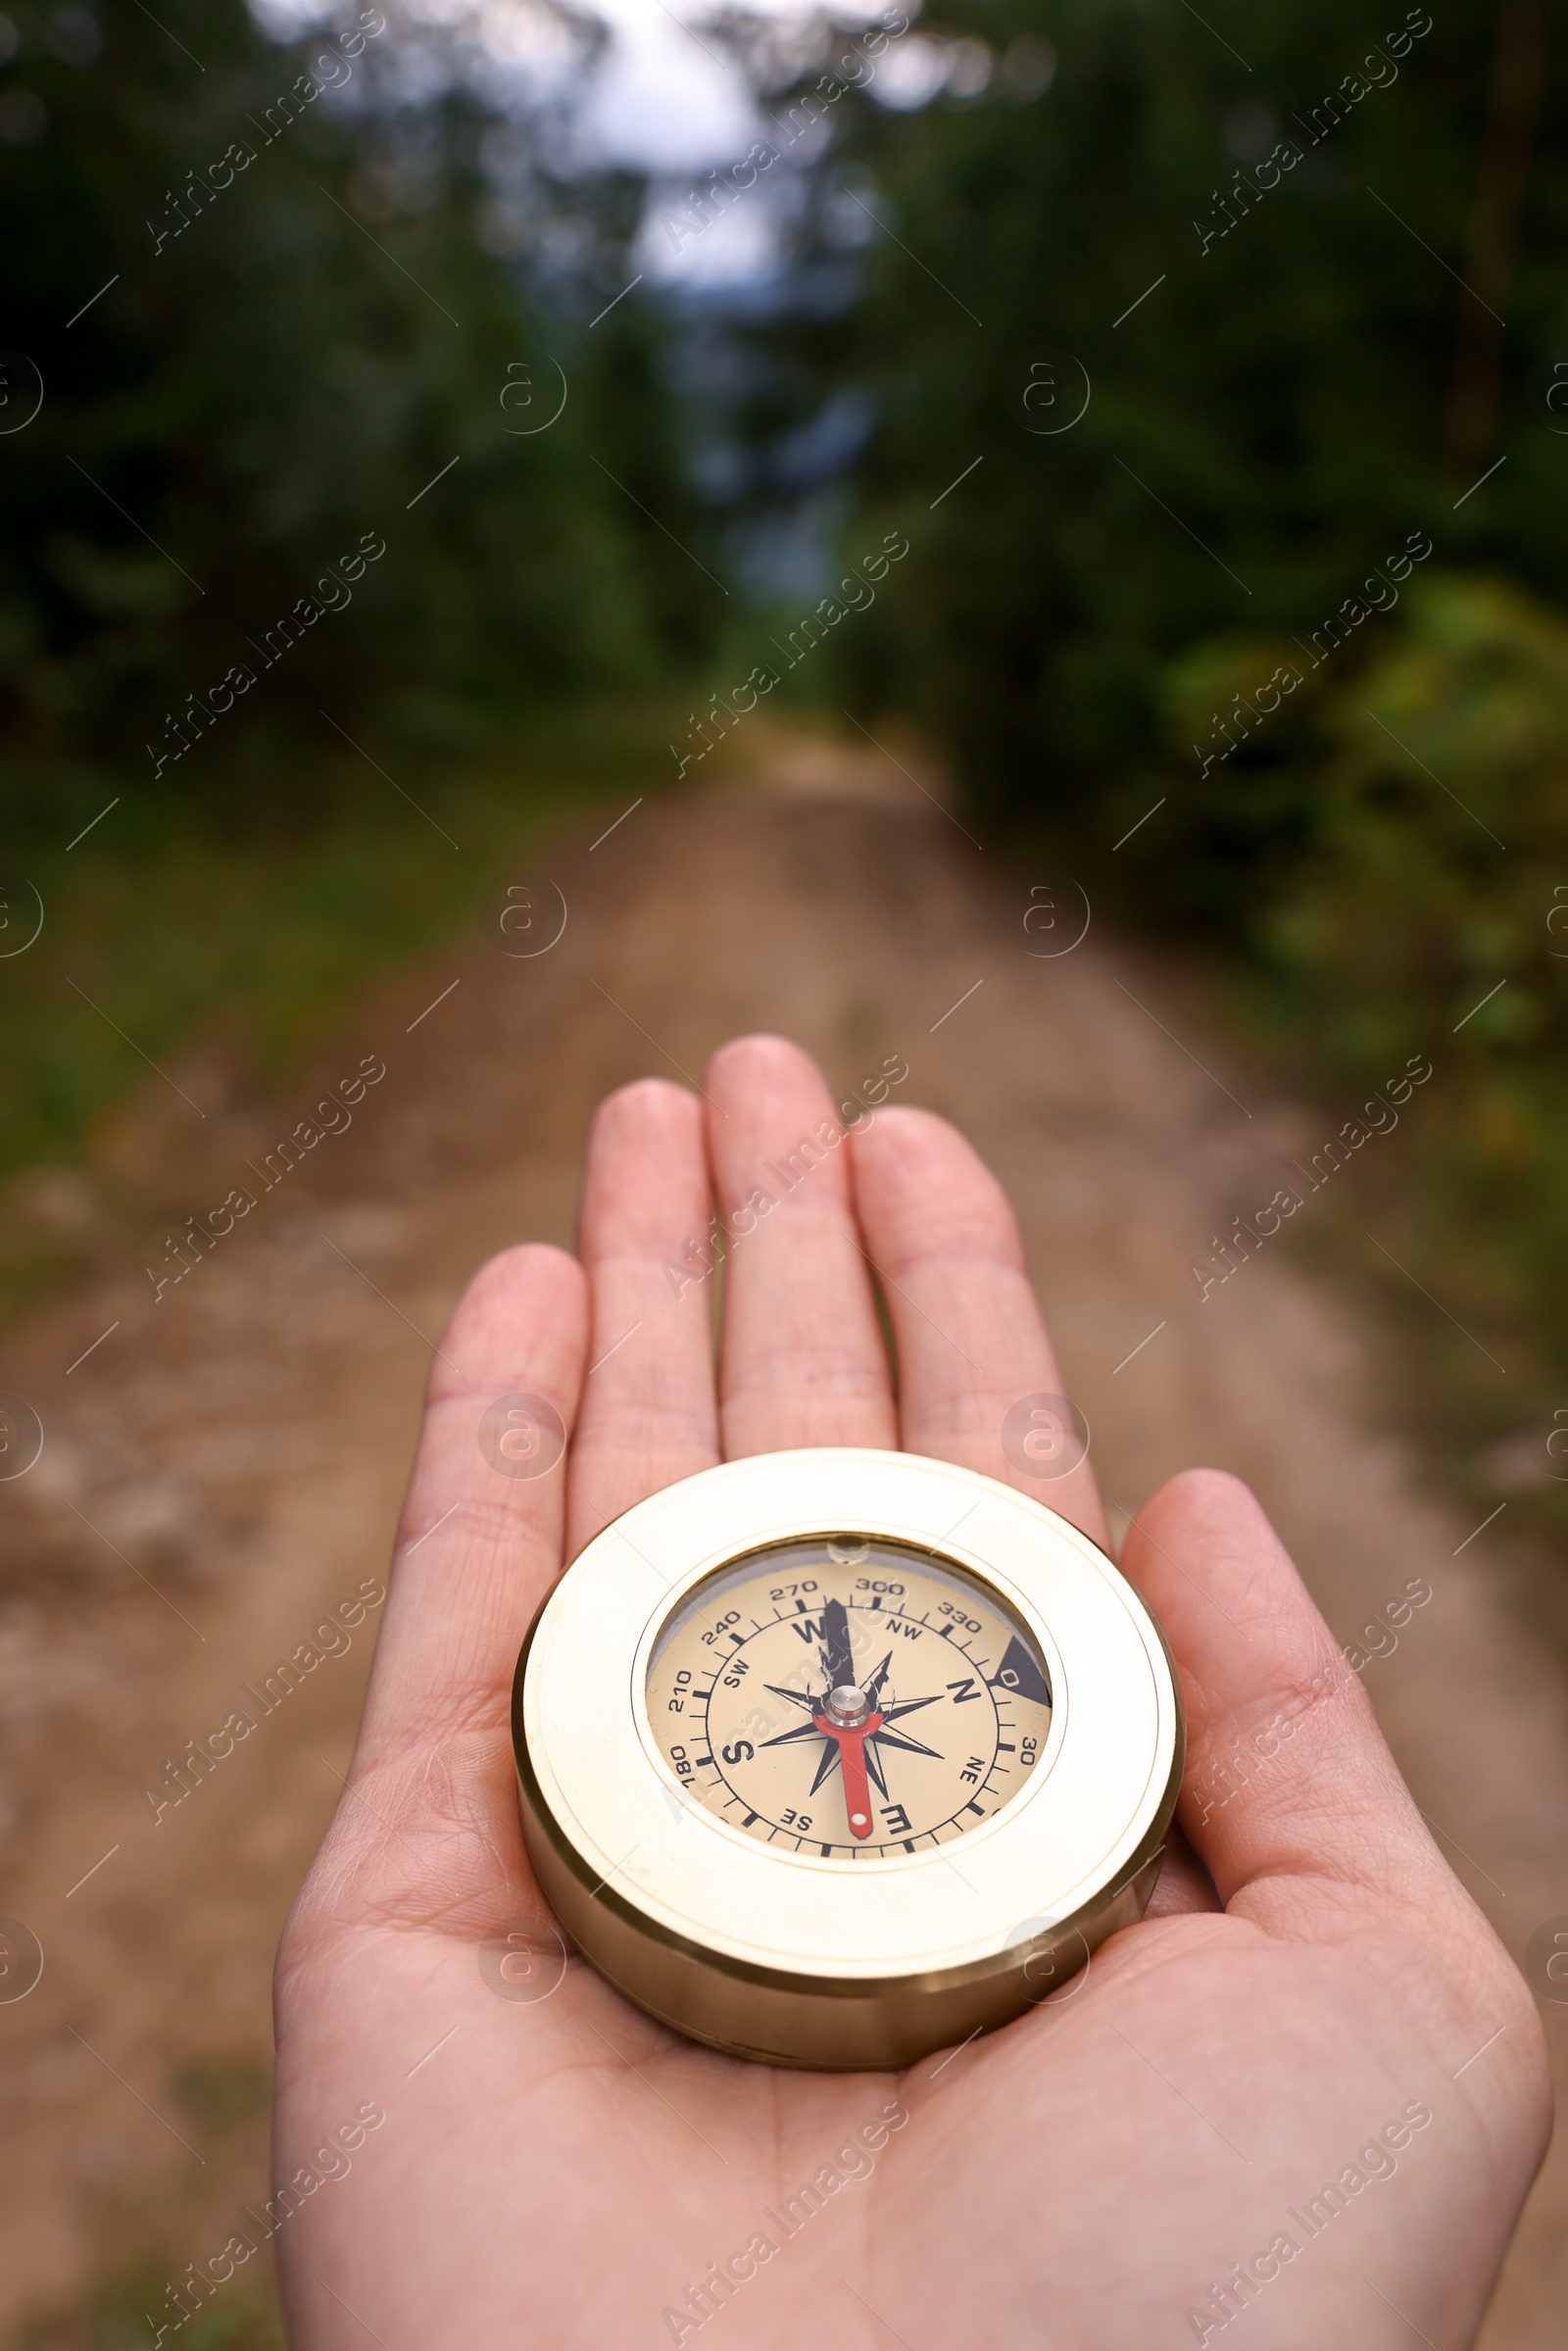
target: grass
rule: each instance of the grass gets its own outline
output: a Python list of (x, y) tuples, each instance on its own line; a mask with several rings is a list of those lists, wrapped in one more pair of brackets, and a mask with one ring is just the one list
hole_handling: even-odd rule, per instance
[[(313, 777), (318, 814), (239, 830), (166, 806), (137, 807), (128, 795), (74, 848), (37, 845), (20, 856), (7, 896), (11, 935), (20, 936), (39, 894), (45, 917), (35, 944), (0, 962), (0, 1091), (10, 1107), (0, 1130), (0, 1181), (14, 1213), (0, 1220), (0, 1313), (12, 1312), (70, 1269), (73, 1250), (31, 1206), (64, 1170), (91, 1161), (126, 1100), (202, 1037), (217, 1037), (256, 1085), (275, 1086), (377, 979), (458, 931), (538, 840), (669, 773), (664, 710), (626, 705), (518, 717), (482, 749), (438, 764), (369, 744), (370, 759), (322, 754)], [(292, 808), (310, 803), (296, 770), (289, 789)]]
[(144, 2259), (106, 2278), (76, 2308), (32, 2323), (17, 2337), (17, 2351), (147, 2351), (155, 2335), (147, 2317), (169, 2318), (172, 2337), (186, 2351), (287, 2351), (278, 2299), (270, 2278), (258, 2285), (230, 2284), (198, 2309), (172, 2334), (181, 2306), (168, 2300), (168, 2289), (178, 2274), (178, 2268)]

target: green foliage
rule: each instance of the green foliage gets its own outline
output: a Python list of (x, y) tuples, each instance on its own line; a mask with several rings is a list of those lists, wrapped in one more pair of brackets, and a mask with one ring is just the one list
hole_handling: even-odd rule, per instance
[(1568, 630), (1558, 613), (1568, 523), (1568, 314), (1557, 258), (1568, 218), (1568, 49), (1540, 0), (1456, 0), (1430, 15), (1399, 0), (1289, 0), (1269, 10), (1159, 0), (946, 0), (905, 39), (967, 42), (966, 95), (904, 112), (841, 91), (819, 171), (818, 243), (831, 243), (834, 188), (856, 183), (884, 227), (865, 249), (866, 298), (852, 316), (795, 325), (780, 340), (802, 382), (856, 381), (875, 391), (882, 419), (842, 544), (891, 520), (913, 542), (898, 592), (842, 643), (859, 708), (904, 707), (933, 725), (967, 781), (978, 830), (1052, 844), (1124, 920), (1228, 948), (1238, 1005), (1298, 1087), (1346, 1105), (1419, 1052), (1435, 1063), (1429, 1096), (1358, 1194), (1410, 1281), (1326, 1203), (1313, 1230), (1413, 1315), (1411, 1412), (1481, 1497), (1490, 1492), (1483, 1441), (1507, 1439), (1520, 1519), (1561, 1517), (1546, 1443), (1568, 1360), (1553, 1303), (1568, 1273)]
[[(1379, 657), (1330, 706), (1315, 836), (1294, 878), (1267, 908), (1259, 942), (1331, 1065), (1368, 1083), (1415, 1045), (1435, 1059), (1445, 1113), (1424, 1132), (1421, 1187), (1446, 1236), (1446, 1293), (1496, 1329), (1527, 1333), (1568, 1279), (1568, 624), (1507, 584), (1440, 576), (1411, 595), (1403, 624)], [(1538, 1333), (1547, 1356), (1559, 1346), (1547, 1319)]]
[[(31, 100), (47, 126), (29, 145), (0, 145), (0, 230), (10, 258), (1, 339), (37, 363), (47, 389), (37, 419), (0, 443), (0, 728), (10, 751), (0, 811), (33, 831), (67, 837), (109, 796), (78, 777), (83, 755), (111, 767), (122, 788), (200, 807), (245, 829), (307, 818), (323, 770), (292, 752), (329, 739), (320, 712), (354, 733), (368, 712), (405, 741), (451, 746), (472, 707), (650, 680), (700, 647), (713, 594), (608, 474), (628, 439), (657, 470), (674, 432), (645, 320), (623, 310), (593, 337), (529, 306), (516, 269), (483, 250), (485, 117), (461, 94), (412, 110), (391, 95), (378, 12), (345, 15), (337, 38), (278, 46), (257, 32), (241, 0), (172, 0), (154, 17), (128, 7), (104, 20), (102, 54), (70, 61), (51, 48), (55, 11), (22, 0), (20, 51), (0, 78), (0, 103)], [(617, 252), (634, 219), (634, 190), (614, 183), (579, 192), (576, 222), (587, 256)], [(681, 535), (701, 533), (676, 492), (654, 504)], [(570, 387), (564, 414), (547, 431), (517, 430), (549, 414), (560, 382)], [(355, 569), (366, 537), (387, 553)]]
[[(1526, 171), (1523, 205), (1512, 212), (1483, 171), (1499, 15), (1481, 0), (1455, 0), (1417, 37), (1396, 0), (1188, 11), (1167, 0), (945, 0), (933, 29), (987, 43), (999, 67), (983, 97), (899, 114), (846, 95), (827, 184), (859, 167), (888, 234), (872, 241), (867, 298), (852, 319), (797, 333), (791, 358), (874, 386), (883, 412), (865, 494), (915, 541), (896, 618), (861, 632), (864, 689), (913, 706), (949, 738), (982, 809), (1110, 844), (1171, 781), (1155, 681), (1181, 648), (1234, 630), (1305, 638), (1410, 531), (1430, 531), (1441, 563), (1487, 563), (1551, 592), (1568, 515), (1567, 447), (1526, 403), (1527, 380), (1564, 323), (1556, 251), (1568, 208), (1568, 107), (1561, 43), (1511, 152)], [(1304, 810), (1288, 796), (1264, 809), (1233, 772), (1236, 838), (1225, 837), (1212, 790), (1173, 790), (1156, 884), (1167, 906), (1213, 922), (1244, 917), (1250, 870), (1298, 837)], [(1055, 72), (1044, 93), (1024, 104), (1003, 66), (1022, 40), (1049, 44)], [(1458, 416), (1455, 387), (1496, 363), (1501, 390)], [(1022, 407), (1030, 361), (1050, 355), (1052, 406)], [(1507, 467), (1455, 511), (1458, 494), (1506, 447)], [(1449, 272), (1478, 274), (1507, 336)], [(1093, 389), (1080, 422), (1053, 432), (1079, 405), (1084, 370)], [(1357, 69), (1382, 44), (1377, 87)]]
[[(145, 2351), (152, 2338), (146, 2314), (172, 2316), (179, 2306), (169, 2303), (167, 2289), (179, 2271), (148, 2259), (116, 2274), (94, 2288), (78, 2308), (35, 2323), (23, 2331), (18, 2351)], [(275, 2291), (269, 2278), (253, 2285), (238, 2281), (219, 2291), (181, 2325), (178, 2339), (186, 2351), (286, 2351), (286, 2340)]]
[(1548, 955), (1568, 948), (1546, 929), (1560, 876), (1568, 875), (1568, 623), (1505, 583), (1441, 574), (1410, 593), (1403, 624), (1328, 711), (1331, 756), (1320, 769), (1312, 853), (1274, 905), (1264, 935), (1320, 1018), (1322, 1044), (1343, 1062), (1376, 1063), (1418, 1017), (1457, 1021), (1475, 996), (1504, 979), (1509, 990), (1471, 1026), (1472, 1045), (1490, 1064), (1501, 1050), (1542, 1047), (1568, 1057), (1568, 1033)]
[[(623, 281), (641, 190), (614, 174), (560, 186), (545, 168), (536, 124), (492, 119), (464, 83), (415, 103), (381, 12), (345, 0), (334, 29), (295, 43), (267, 39), (241, 0), (161, 0), (154, 10), (6, 0), (20, 40), (0, 66), (0, 229), (8, 259), (0, 362), (0, 950), (13, 947), (41, 892), (46, 921), (36, 946), (2, 960), (0, 1179), (93, 1152), (120, 1102), (199, 1031), (249, 1083), (273, 1083), (379, 974), (462, 926), (497, 871), (542, 830), (665, 755), (649, 700), (704, 658), (723, 601), (667, 534), (700, 551), (710, 524), (681, 476), (662, 318), (629, 299), (588, 327)], [(67, 1268), (60, 1243), (20, 1212), (0, 1246), (0, 1294), (12, 1302)], [(498, 167), (526, 194), (531, 275), (517, 257), (518, 208), (499, 223)], [(577, 258), (545, 301), (552, 239)]]
[[(160, 811), (135, 810), (112, 852), (83, 866), (83, 848), (33, 866), (48, 913), (36, 945), (4, 965), (9, 1014), (0, 1031), (0, 1086), (10, 1109), (0, 1133), (0, 1180), (30, 1165), (74, 1157), (147, 1071), (141, 1053), (163, 1062), (196, 1029), (220, 1036), (254, 1081), (275, 1083), (376, 978), (457, 931), (544, 832), (625, 788), (644, 789), (651, 765), (662, 773), (663, 712), (631, 709), (514, 717), (509, 744), (418, 769), (318, 759), (302, 776), (328, 813), (304, 836), (280, 835), (237, 845), (220, 830), (187, 822), (172, 834)], [(412, 780), (417, 808), (393, 787)], [(368, 748), (394, 760), (377, 735)]]

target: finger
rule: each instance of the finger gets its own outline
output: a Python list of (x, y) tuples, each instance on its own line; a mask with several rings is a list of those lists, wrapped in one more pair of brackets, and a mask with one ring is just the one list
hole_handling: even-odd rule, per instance
[(649, 1494), (718, 1460), (710, 1314), (714, 1250), (710, 1229), (711, 1205), (701, 1102), (692, 1093), (661, 1080), (644, 1080), (610, 1097), (598, 1110), (589, 1145), (578, 1243), (591, 1290), (592, 1335), (583, 1401), (571, 1447), (567, 1484), (567, 1558), (571, 1559), (604, 1525)]
[(728, 1239), (720, 1379), (722, 1445), (726, 1458), (810, 1445), (893, 1446), (897, 1442), (890, 1371), (856, 1224), (842, 1125), (815, 1062), (786, 1039), (759, 1035), (734, 1041), (715, 1054), (707, 1074), (709, 1146), (715, 1190)]
[(902, 1444), (908, 1449), (976, 1469), (1036, 1497), (1105, 1545), (1106, 1528), (1093, 1474), (1064, 1402), (1063, 1382), (1040, 1314), (1012, 1209), (999, 1184), (963, 1138), (944, 1120), (926, 1111), (901, 1107), (879, 1112), (852, 1138), (855, 1197), (866, 1248), (882, 1283), (897, 1342)]
[(1414, 1902), (1433, 1933), (1449, 1907), (1475, 1914), (1427, 1834), (1375, 1720), (1370, 1702), (1252, 1494), (1223, 1472), (1190, 1471), (1172, 1480), (1143, 1507), (1129, 1532), (1121, 1565), (1156, 1609), (1178, 1661), (1188, 1719), (1188, 1755), (1179, 1818), (1224, 1905), (1281, 1933), (1323, 1940), (1342, 1931), (1347, 1915)]
[(424, 1418), (394, 1553), (394, 1564), (354, 1769), (364, 1773), (385, 1758), (461, 1731), (493, 1728), (507, 1721), (512, 1677), (523, 1634), (560, 1571), (564, 1510), (564, 1438), (577, 1412), (587, 1335), (586, 1282), (576, 1261), (555, 1249), (532, 1246), (506, 1250), (479, 1269), (457, 1305), (432, 1362)]

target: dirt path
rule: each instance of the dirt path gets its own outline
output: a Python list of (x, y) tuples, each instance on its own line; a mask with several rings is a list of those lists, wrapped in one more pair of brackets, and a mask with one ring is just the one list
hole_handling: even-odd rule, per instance
[[(431, 1337), (466, 1276), (485, 1253), (520, 1236), (568, 1241), (582, 1131), (601, 1093), (640, 1073), (695, 1074), (715, 1043), (747, 1027), (787, 1030), (850, 1086), (895, 1052), (911, 1064), (906, 1094), (958, 1121), (1010, 1188), (1115, 1520), (1179, 1465), (1216, 1461), (1256, 1486), (1343, 1639), (1419, 1577), (1433, 1592), (1366, 1678), (1401, 1763), (1460, 1874), (1517, 1954), (1538, 1924), (1568, 1911), (1568, 1722), (1557, 1669), (1498, 1604), (1487, 1543), (1420, 1494), (1398, 1447), (1364, 1426), (1365, 1343), (1344, 1305), (1268, 1251), (1201, 1305), (1185, 1268), (1235, 1210), (1268, 1199), (1289, 1156), (1320, 1141), (1298, 1111), (1265, 1100), (1193, 1025), (1160, 966), (1092, 933), (1068, 955), (1033, 955), (1076, 930), (1070, 892), (1057, 893), (1057, 931), (1024, 930), (1029, 879), (1001, 872), (894, 765), (782, 744), (763, 784), (642, 806), (592, 851), (585, 838), (546, 862), (570, 910), (564, 936), (535, 957), (501, 953), (508, 875), (497, 875), (492, 930), (368, 1006), (318, 1077), (386, 1062), (341, 1132), (268, 1192), (245, 1172), (322, 1094), (303, 1080), (279, 1105), (223, 1104), (221, 1063), (198, 1056), (169, 1074), (210, 1113), (200, 1129), (172, 1091), (156, 1085), (118, 1138), (97, 1204), (65, 1192), (58, 1212), (102, 1224), (105, 1273), (14, 1330), (0, 1355), (0, 1387), (27, 1396), (48, 1432), (37, 1467), (0, 1490), (1, 1910), (27, 1923), (47, 1957), (37, 1990), (1, 2010), (0, 2206), (8, 2238), (0, 2330), (150, 2252), (196, 2261), (221, 2245), (236, 2201), (263, 2194), (270, 1952), (286, 1906), (328, 1816), (351, 1741), (375, 1613), (156, 1825), (142, 1789), (365, 1581), (382, 1577)], [(1483, 2340), (1491, 2351), (1555, 2346), (1568, 2279), (1568, 2160), (1559, 2152), (1531, 2204)], [(175, 1234), (244, 1181), (258, 1206), (160, 1300), (114, 1221), (129, 1199)], [(535, 929), (513, 929), (512, 946), (548, 936), (560, 909), (534, 875)]]

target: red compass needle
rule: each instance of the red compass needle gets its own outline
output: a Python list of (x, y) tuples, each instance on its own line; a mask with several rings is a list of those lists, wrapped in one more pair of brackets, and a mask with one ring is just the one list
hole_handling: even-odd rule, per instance
[[(825, 1711), (813, 1713), (814, 1728), (837, 1742), (850, 1831), (858, 1840), (870, 1837), (873, 1825), (864, 1745), (865, 1739), (883, 1726), (883, 1714), (868, 1710), (864, 1692), (853, 1685), (831, 1690)], [(849, 1716), (849, 1720), (834, 1719), (839, 1715)]]

